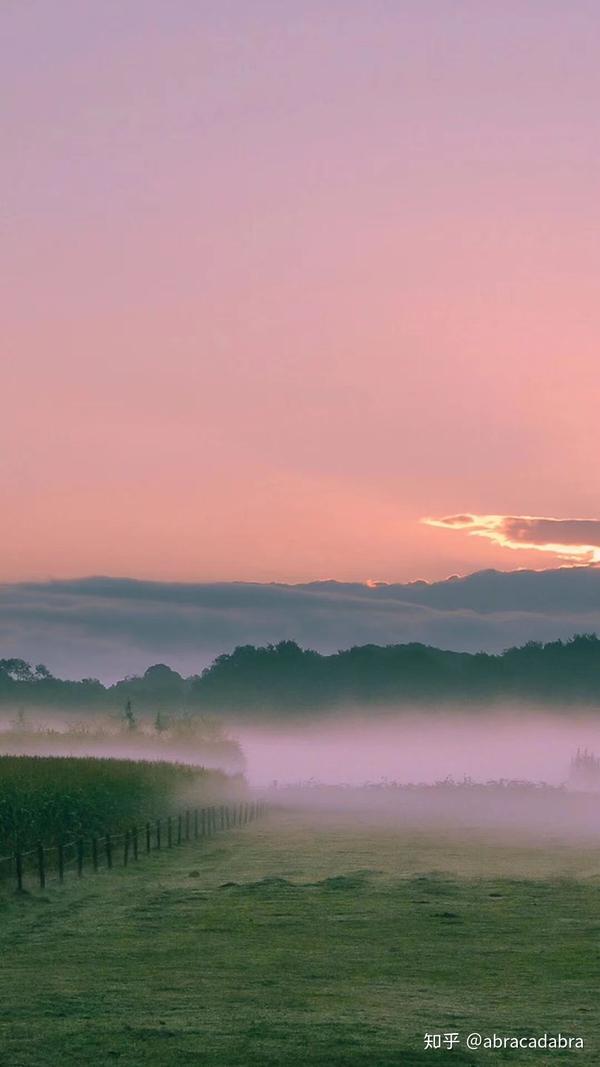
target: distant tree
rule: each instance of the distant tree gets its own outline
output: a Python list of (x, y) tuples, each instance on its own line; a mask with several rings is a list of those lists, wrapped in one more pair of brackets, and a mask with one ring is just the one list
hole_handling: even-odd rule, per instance
[(210, 734), (207, 722), (200, 726), (200, 715), (238, 714), (280, 716), (300, 713), (308, 715), (320, 709), (378, 706), (429, 707), (448, 703), (481, 707), (494, 701), (518, 701), (574, 707), (576, 703), (600, 707), (600, 640), (591, 632), (543, 644), (534, 640), (497, 654), (479, 652), (475, 654), (447, 651), (417, 643), (384, 646), (362, 645), (324, 655), (288, 640), (259, 647), (245, 644), (219, 656), (202, 673), (185, 678), (162, 662), (149, 667), (142, 677), (130, 677), (105, 688), (97, 679), (70, 681), (52, 677), (47, 667), (17, 658), (0, 658), (0, 703), (9, 708), (36, 708), (85, 711), (107, 710), (131, 730), (140, 728), (132, 707), (143, 709), (159, 734), (166, 728), (174, 736)]
[(132, 703), (130, 699), (128, 699), (125, 706), (123, 716), (129, 730), (135, 730), (137, 727), (137, 721), (135, 715), (133, 711)]
[(142, 677), (128, 677), (117, 683), (112, 687), (112, 692), (120, 701), (130, 699), (137, 703), (154, 712), (161, 710), (165, 712), (184, 707), (185, 702), (186, 684), (182, 676), (164, 664), (155, 664), (147, 669)]
[(15, 729), (20, 730), (24, 730), (27, 725), (25, 709), (23, 707), (19, 707), (17, 711), (17, 715), (15, 720), (11, 724)]
[(34, 677), (34, 673), (29, 663), (21, 659), (15, 658), (5, 659), (0, 660), (0, 670), (6, 674), (15, 681), (31, 681)]
[(158, 710), (155, 717), (154, 726), (156, 732), (160, 734), (168, 730), (168, 725), (164, 716), (162, 712)]

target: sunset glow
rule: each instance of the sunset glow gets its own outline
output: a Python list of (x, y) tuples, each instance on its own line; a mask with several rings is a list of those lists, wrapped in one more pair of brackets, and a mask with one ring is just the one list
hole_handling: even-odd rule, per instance
[(426, 525), (443, 529), (465, 531), (471, 536), (487, 538), (496, 544), (509, 549), (547, 552), (566, 562), (586, 564), (600, 563), (600, 520), (544, 518), (529, 516), (473, 515), (456, 515), (439, 519), (427, 518), (422, 520)]
[(593, 42), (600, 28), (600, 10), (593, 3), (400, 4), (224, 3), (220, 0), (78, 4), (3, 4), (3, 189), (4, 367), (0, 440), (3, 525), (0, 581), (105, 574), (171, 580), (306, 581), (326, 573), (342, 580), (404, 581), (515, 565), (505, 547), (519, 548), (519, 563), (598, 560), (598, 540), (516, 536), (502, 526), (466, 527), (475, 537), (446, 537), (419, 519), (469, 509), (479, 516), (596, 514), (597, 487), (588, 462), (600, 449), (597, 397), (600, 249), (594, 230), (600, 170), (599, 68)]

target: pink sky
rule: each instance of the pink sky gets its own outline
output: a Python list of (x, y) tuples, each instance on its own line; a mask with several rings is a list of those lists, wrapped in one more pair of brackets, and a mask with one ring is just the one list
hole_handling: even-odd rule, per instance
[(0, 431), (1, 580), (100, 573), (179, 579), (437, 578), (482, 567), (545, 566), (561, 558), (525, 548), (514, 552), (489, 538), (419, 522), (424, 516), (530, 516), (595, 519), (598, 515), (599, 357), (600, 6), (593, 0), (457, 0), (339, 0), (285, 4), (275, 0), (63, 0), (9, 3), (1, 11), (3, 361)]

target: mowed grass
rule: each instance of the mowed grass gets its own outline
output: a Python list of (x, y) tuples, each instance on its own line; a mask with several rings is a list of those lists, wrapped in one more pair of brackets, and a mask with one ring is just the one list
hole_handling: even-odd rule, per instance
[[(244, 1067), (272, 1065), (382, 1065), (526, 1063), (600, 1063), (600, 1020), (596, 1004), (600, 977), (600, 855), (591, 845), (508, 838), (498, 831), (406, 830), (365, 817), (275, 812), (262, 821), (214, 838), (141, 859), (136, 866), (3, 901), (0, 918), (0, 1062), (16, 1067), (95, 1064)], [(463, 1042), (470, 1031), (523, 1035), (560, 1032), (585, 1038), (585, 1051), (468, 1052)], [(451, 1051), (424, 1051), (425, 1032), (459, 1032), (463, 1043)]]

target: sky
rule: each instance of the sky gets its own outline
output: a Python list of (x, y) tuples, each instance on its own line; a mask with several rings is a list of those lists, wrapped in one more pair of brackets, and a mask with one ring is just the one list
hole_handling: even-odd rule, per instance
[(325, 653), (364, 644), (386, 645), (416, 642), (452, 650), (498, 652), (530, 640), (547, 641), (570, 638), (577, 633), (600, 632), (600, 568), (563, 566), (554, 569), (501, 571), (488, 570), (435, 583), (421, 582), (385, 584), (318, 582), (299, 584), (235, 582), (170, 582), (101, 577), (47, 582), (8, 583), (0, 586), (0, 658), (20, 657), (33, 664), (43, 663), (57, 676), (74, 678), (95, 677), (110, 683), (129, 674), (142, 674), (151, 664), (166, 663), (186, 676), (198, 673), (218, 656), (244, 644), (265, 645), (287, 639)]
[(600, 92), (600, 7), (595, 0), (360, 0), (102, 0), (4, 0), (0, 14), (1, 219), (0, 266), (3, 293), (0, 452), (1, 527), (0, 580), (7, 583), (106, 575), (181, 582), (438, 579), (483, 568), (541, 567), (600, 561), (596, 460), (600, 444), (598, 412)]

